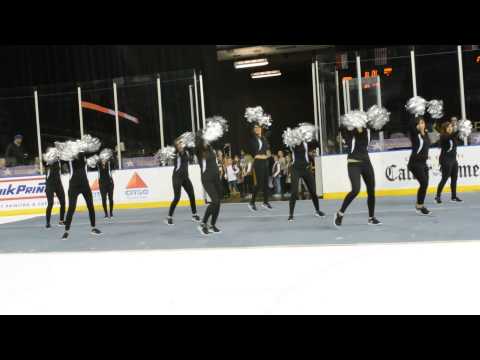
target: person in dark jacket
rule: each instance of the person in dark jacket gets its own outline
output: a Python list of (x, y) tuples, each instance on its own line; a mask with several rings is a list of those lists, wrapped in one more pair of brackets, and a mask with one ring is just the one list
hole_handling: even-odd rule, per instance
[(368, 152), (368, 147), (371, 137), (371, 130), (368, 128), (360, 128), (349, 131), (344, 128), (342, 134), (348, 145), (349, 151), (347, 158), (348, 173), (352, 189), (346, 196), (339, 211), (335, 214), (334, 223), (337, 227), (341, 226), (345, 211), (351, 203), (359, 194), (361, 186), (361, 177), (364, 180), (367, 191), (367, 203), (369, 215), (368, 222), (369, 225), (381, 225), (381, 223), (375, 216), (375, 176)]
[(171, 203), (167, 219), (164, 221), (168, 225), (174, 225), (173, 216), (175, 209), (181, 197), (181, 189), (183, 188), (189, 197), (192, 214), (192, 221), (196, 222), (200, 222), (200, 218), (197, 213), (195, 195), (193, 186), (189, 176), (188, 168), (189, 166), (189, 161), (192, 157), (191, 150), (180, 146), (180, 145), (177, 141), (175, 145), (177, 152), (174, 161), (174, 167), (172, 175), (172, 181), (174, 193), (174, 198)]
[(416, 210), (419, 215), (430, 215), (431, 211), (424, 206), (429, 180), (429, 171), (427, 163), (430, 145), (430, 139), (428, 135), (426, 123), (423, 117), (417, 117), (410, 121), (409, 132), (410, 138), (412, 145), (412, 150), (408, 164), (408, 169), (416, 178), (420, 185), (417, 194)]
[(454, 123), (447, 121), (440, 126), (440, 143), (441, 151), (439, 159), (442, 174), (442, 178), (438, 186), (435, 200), (437, 204), (441, 204), (441, 194), (445, 185), (449, 178), (451, 179), (450, 188), (451, 186), (451, 202), (462, 202), (462, 200), (457, 197), (457, 181), (459, 168), (457, 158), (457, 147), (459, 142), (458, 131), (454, 133)]
[(250, 142), (250, 150), (254, 158), (253, 169), (254, 169), (255, 183), (252, 193), (252, 197), (249, 203), (249, 207), (251, 211), (257, 211), (255, 203), (256, 197), (260, 189), (263, 191), (263, 202), (262, 207), (268, 210), (272, 210), (272, 207), (269, 202), (269, 188), (268, 184), (270, 168), (269, 164), (270, 162), (270, 158), (267, 154), (267, 152), (270, 148), (269, 142), (265, 136), (263, 136), (263, 129), (260, 125), (255, 125), (253, 130), (254, 134)]
[(11, 167), (25, 164), (25, 150), (22, 144), (23, 140), (23, 136), (19, 134), (14, 137), (14, 141), (7, 146), (5, 154), (6, 166)]
[(46, 219), (46, 228), (49, 229), (51, 228), (50, 219), (51, 221), (51, 214), (54, 203), (54, 195), (56, 195), (59, 201), (60, 205), (60, 217), (59, 226), (64, 226), (65, 206), (65, 194), (63, 186), (61, 180), (61, 164), (60, 159), (54, 163), (46, 166), (46, 188), (45, 190), (47, 198)]
[[(113, 210), (114, 202), (113, 198), (114, 192), (114, 183), (112, 175), (113, 162), (111, 158), (108, 160), (100, 160), (97, 166), (99, 175), (98, 181), (99, 183), (99, 188), (101, 196), (103, 209), (104, 209), (105, 219), (109, 219), (113, 218)], [(107, 205), (107, 196), (109, 201), (109, 210), (108, 212)]]
[(309, 155), (309, 143), (304, 142), (296, 147), (290, 147), (290, 151), (292, 152), (293, 161), (292, 172), (292, 190), (289, 203), (289, 215), (288, 222), (294, 222), (294, 212), (296, 201), (298, 197), (298, 184), (301, 179), (303, 179), (310, 194), (314, 207), (315, 211), (314, 215), (318, 217), (325, 217), (325, 214), (319, 210), (319, 202), (316, 190), (315, 178), (310, 170), (311, 165)]
[(88, 210), (91, 228), (91, 233), (94, 235), (100, 235), (101, 231), (95, 227), (95, 213), (92, 192), (89, 185), (87, 174), (87, 166), (86, 159), (84, 154), (79, 154), (77, 159), (69, 161), (70, 177), (68, 194), (69, 202), (68, 210), (65, 225), (65, 231), (62, 237), (63, 241), (67, 239), (69, 235), (70, 226), (76, 209), (77, 199), (80, 194), (84, 197), (86, 204)]
[[(220, 229), (215, 226), (219, 215), (222, 193), (222, 189), (216, 153), (214, 149), (202, 139), (201, 135), (197, 135), (196, 140), (196, 154), (200, 164), (202, 184), (211, 201), (210, 202), (207, 207), (202, 221), (198, 228), (198, 229), (202, 235), (208, 235), (211, 233), (221, 233)], [(208, 222), (210, 219), (210, 226), (208, 226)]]

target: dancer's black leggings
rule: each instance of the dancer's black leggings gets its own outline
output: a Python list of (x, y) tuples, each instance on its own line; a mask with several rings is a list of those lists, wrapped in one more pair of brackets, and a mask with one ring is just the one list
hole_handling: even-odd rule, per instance
[(170, 205), (169, 214), (170, 217), (173, 216), (176, 207), (181, 197), (181, 188), (183, 187), (189, 197), (192, 214), (196, 214), (196, 205), (193, 185), (192, 184), (188, 176), (174, 176), (172, 177), (172, 181), (174, 193), (174, 198)]
[(52, 210), (54, 203), (54, 195), (56, 195), (59, 201), (60, 205), (60, 221), (64, 221), (65, 213), (65, 195), (63, 187), (61, 183), (57, 184), (51, 184), (47, 185), (46, 190), (47, 201), (46, 218), (46, 223), (50, 225), (51, 215)]
[(77, 199), (80, 194), (84, 197), (89, 213), (90, 223), (92, 227), (95, 227), (95, 212), (93, 202), (93, 198), (91, 190), (88, 186), (81, 187), (70, 187), (68, 193), (69, 201), (69, 205), (66, 220), (66, 225), (65, 230), (69, 231), (73, 216), (76, 209)]
[(437, 197), (439, 198), (448, 179), (451, 178), (450, 186), (451, 188), (451, 197), (456, 199), (457, 182), (459, 169), (457, 159), (453, 160), (445, 160), (441, 161), (442, 178), (438, 186), (437, 191)]
[(253, 188), (252, 195), (251, 203), (255, 203), (257, 194), (259, 190), (263, 190), (263, 202), (268, 204), (269, 200), (268, 175), (268, 160), (255, 159), (253, 165), (255, 173), (256, 183)]
[(417, 205), (423, 205), (424, 203), (428, 187), (429, 179), (429, 170), (426, 162), (410, 162), (408, 165), (408, 169), (414, 176), (417, 180), (419, 182), (420, 186), (417, 193)]
[(310, 194), (314, 207), (316, 211), (319, 211), (319, 201), (316, 192), (316, 187), (314, 178), (312, 174), (307, 167), (298, 169), (294, 166), (292, 169), (292, 191), (289, 204), (290, 210), (290, 216), (293, 216), (294, 211), (296, 202), (298, 197), (298, 183), (301, 177), (306, 185)]
[(210, 217), (211, 217), (211, 225), (215, 226), (219, 213), (220, 209), (220, 205), (222, 194), (222, 188), (221, 184), (220, 179), (214, 178), (202, 178), (202, 183), (204, 188), (211, 200), (205, 212), (203, 219), (203, 223), (207, 224)]
[[(113, 210), (114, 202), (113, 198), (114, 188), (114, 184), (112, 180), (111, 182), (101, 183), (99, 183), (99, 187), (101, 196), (103, 209), (104, 209), (105, 217), (108, 217), (108, 215), (113, 216)], [(108, 195), (109, 205), (110, 210), (108, 213), (107, 204), (107, 197)]]
[(367, 197), (367, 202), (369, 214), (369, 217), (373, 217), (375, 209), (375, 179), (373, 167), (369, 160), (365, 160), (358, 162), (348, 162), (348, 174), (350, 179), (352, 190), (348, 193), (343, 202), (340, 212), (344, 213), (350, 204), (356, 197), (360, 191), (361, 185), (360, 178), (363, 178), (366, 186), (368, 198)]

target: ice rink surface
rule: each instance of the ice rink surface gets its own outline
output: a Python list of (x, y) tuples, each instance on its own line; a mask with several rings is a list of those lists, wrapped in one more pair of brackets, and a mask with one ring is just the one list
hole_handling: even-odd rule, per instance
[(63, 228), (43, 229), (43, 217), (0, 225), (1, 232), (0, 279), (0, 313), (5, 314), (480, 314), (480, 289), (477, 285), (480, 272), (480, 243), (477, 231), (480, 194), (459, 194), (466, 201), (461, 204), (451, 204), (446, 193), (443, 205), (426, 204), (433, 210), (434, 217), (417, 216), (413, 209), (414, 197), (377, 198), (377, 217), (385, 223), (379, 227), (367, 226), (366, 199), (357, 199), (350, 207), (341, 230), (334, 229), (332, 216), (341, 201), (320, 201), (321, 207), (329, 216), (325, 219), (313, 218), (311, 201), (299, 201), (297, 208), (297, 221), (291, 225), (287, 221), (288, 202), (274, 202), (274, 212), (261, 211), (257, 216), (251, 214), (245, 204), (223, 205), (218, 224), (225, 232), (216, 236), (202, 237), (190, 219), (188, 208), (179, 208), (176, 213), (176, 226), (168, 227), (162, 222), (167, 209), (126, 210), (117, 212), (115, 222), (106, 224), (99, 220), (99, 228), (105, 232), (101, 237), (90, 236), (86, 213), (76, 214), (69, 241), (60, 241)]
[[(97, 225), (104, 233), (100, 236), (91, 236), (87, 213), (75, 213), (69, 240), (60, 241), (64, 228), (55, 226), (59, 216), (53, 215), (51, 230), (45, 230), (43, 216), (11, 223), (0, 225), (0, 252), (7, 253), (16, 252), (91, 251), (166, 249), (219, 248), (269, 246), (337, 245), (371, 243), (387, 243), (478, 239), (478, 228), (480, 204), (480, 193), (463, 193), (464, 203), (450, 203), (448, 194), (444, 194), (443, 205), (437, 205), (429, 198), (430, 203), (425, 204), (433, 211), (433, 216), (418, 216), (414, 209), (415, 197), (382, 197), (377, 199), (376, 217), (384, 223), (380, 226), (367, 225), (366, 199), (356, 199), (346, 213), (342, 227), (338, 230), (333, 224), (333, 215), (342, 203), (337, 200), (320, 201), (321, 209), (328, 215), (322, 219), (313, 216), (313, 207), (311, 201), (307, 200), (297, 202), (295, 223), (288, 223), (288, 201), (272, 202), (273, 211), (261, 210), (253, 215), (245, 203), (223, 204), (217, 225), (224, 232), (204, 237), (198, 232), (197, 225), (191, 221), (190, 209), (186, 207), (177, 207), (174, 226), (166, 226), (163, 221), (167, 212), (166, 208), (155, 209), (117, 210), (113, 221), (107, 223), (97, 210)], [(201, 216), (205, 210), (203, 206), (198, 208)]]

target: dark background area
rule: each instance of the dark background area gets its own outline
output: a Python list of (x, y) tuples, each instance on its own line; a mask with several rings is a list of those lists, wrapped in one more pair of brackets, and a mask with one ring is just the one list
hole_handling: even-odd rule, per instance
[[(142, 119), (142, 127), (122, 120), (121, 127), (122, 139), (129, 150), (137, 149), (151, 153), (159, 147), (158, 111), (155, 95), (155, 73), (161, 73), (166, 83), (162, 85), (166, 143), (171, 144), (174, 138), (191, 127), (190, 111), (188, 100), (188, 86), (193, 69), (203, 73), (204, 81), (206, 116), (221, 115), (230, 122), (230, 131), (223, 141), (231, 143), (234, 154), (244, 148), (251, 131), (243, 116), (246, 107), (260, 105), (272, 115), (273, 124), (269, 135), (274, 149), (282, 148), (281, 134), (285, 128), (303, 122), (314, 122), (311, 71), (311, 62), (314, 57), (330, 64), (321, 78), (326, 80), (327, 107), (326, 112), (327, 133), (329, 140), (334, 140), (337, 119), (335, 89), (332, 75), (336, 66), (336, 54), (348, 53), (349, 67), (339, 70), (339, 76), (355, 76), (354, 55), (358, 50), (362, 58), (362, 68), (382, 68), (390, 66), (394, 69), (392, 77), (382, 79), (382, 102), (392, 113), (392, 119), (385, 130), (387, 135), (404, 130), (405, 115), (404, 104), (411, 95), (411, 75), (408, 58), (410, 46), (374, 45), (338, 45), (329, 49), (288, 54), (268, 55), (269, 66), (235, 70), (232, 61), (217, 61), (216, 45), (135, 45), (131, 46), (123, 45), (21, 45), (0, 47), (2, 62), (0, 69), (0, 155), (16, 133), (25, 134), (25, 144), (30, 153), (36, 154), (35, 116), (33, 104), (33, 86), (38, 87), (42, 129), (42, 142), (48, 143), (63, 137), (78, 137), (78, 107), (74, 84), (81, 84), (84, 100), (100, 103), (113, 109), (111, 79), (121, 77), (136, 77), (145, 82), (143, 87), (130, 87), (128, 82), (119, 87), (119, 109)], [(424, 97), (444, 99), (447, 116), (460, 115), (456, 54), (423, 55), (433, 52), (451, 52), (456, 50), (455, 45), (422, 46), (415, 46), (416, 52), (418, 93)], [(480, 64), (474, 62), (480, 51), (464, 54), (464, 71), (467, 112), (472, 121), (480, 120), (479, 98), (480, 94)], [(84, 110), (86, 132), (99, 136), (112, 148), (116, 143), (114, 122), (107, 116)], [(279, 78), (251, 79), (250, 72), (278, 69), (283, 73)], [(388, 47), (388, 61), (380, 67), (375, 63), (374, 48)]]

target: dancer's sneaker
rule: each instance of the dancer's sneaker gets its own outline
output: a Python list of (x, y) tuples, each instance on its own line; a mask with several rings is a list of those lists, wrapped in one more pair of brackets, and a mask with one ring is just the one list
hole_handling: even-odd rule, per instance
[(65, 234), (63, 234), (61, 239), (63, 240), (67, 240), (68, 236), (69, 236), (69, 232), (67, 231), (65, 232), (63, 233)]
[(314, 215), (315, 217), (319, 217), (323, 218), (325, 217), (325, 213), (323, 213), (323, 212), (319, 210), (320, 211), (315, 211)]
[(195, 222), (201, 222), (201, 221), (200, 217), (196, 214), (192, 215), (192, 221)]
[(172, 217), (168, 217), (164, 220), (165, 224), (166, 224), (170, 226), (174, 225), (173, 219)]
[(46, 229), (49, 230), (51, 229), (51, 225), (50, 224), (46, 224)]
[(65, 226), (65, 222), (63, 221), (59, 221), (59, 222), (57, 226), (61, 227)]
[(379, 220), (374, 217), (372, 217), (368, 219), (368, 224), (371, 225), (380, 225), (382, 224)]
[(291, 223), (293, 223), (295, 220), (293, 216), (289, 216), (288, 218), (288, 222)]
[(442, 204), (442, 201), (440, 197), (435, 197), (435, 203), (438, 204)]
[(255, 203), (249, 203), (248, 205), (249, 209), (253, 212), (256, 212), (257, 211), (257, 207), (256, 207)]
[(426, 216), (431, 215), (431, 211), (429, 211), (426, 207), (422, 206), (424, 207), (418, 208), (416, 210), (419, 215)]
[(102, 233), (99, 229), (95, 228), (92, 228), (91, 233), (93, 235), (101, 235)]
[(463, 202), (463, 200), (459, 199), (461, 198), (455, 197), (451, 199), (451, 202)]
[(219, 234), (223, 232), (222, 231), (214, 225), (211, 225), (209, 228), (209, 230), (210, 232)]
[(272, 206), (268, 203), (263, 203), (262, 206), (264, 209), (269, 210), (269, 211), (273, 209)]
[(334, 224), (336, 227), (340, 227), (342, 225), (343, 217), (344, 216), (340, 215), (337, 211), (336, 214), (334, 216)]
[(201, 223), (197, 228), (202, 235), (207, 236), (209, 235), (209, 231), (207, 225), (203, 223)]

